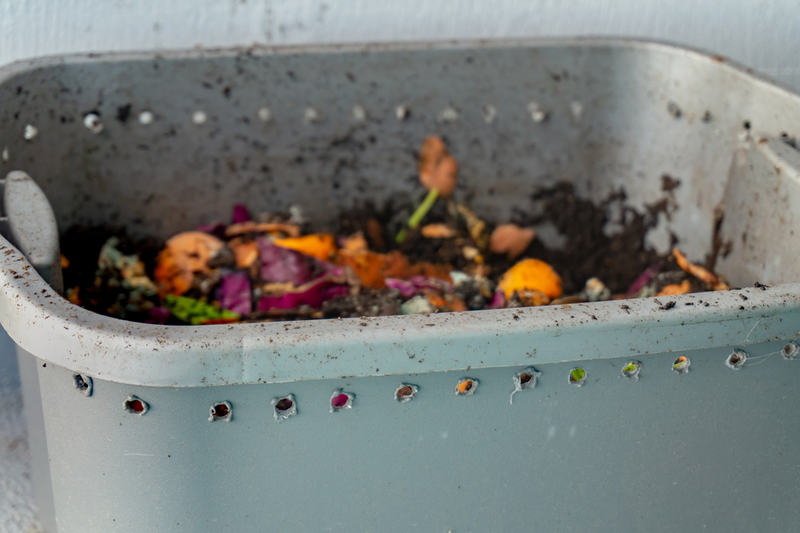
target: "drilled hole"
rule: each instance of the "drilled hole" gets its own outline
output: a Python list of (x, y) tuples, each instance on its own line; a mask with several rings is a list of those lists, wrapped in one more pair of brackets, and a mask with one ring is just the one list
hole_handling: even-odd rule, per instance
[(294, 396), (291, 394), (286, 396), (272, 399), (272, 403), (274, 407), (274, 416), (277, 420), (281, 420), (297, 414), (297, 405)]
[(726, 359), (725, 364), (730, 368), (736, 370), (741, 369), (744, 365), (747, 359), (747, 355), (744, 351), (740, 350), (734, 350)]
[(354, 394), (345, 392), (338, 388), (332, 395), (330, 401), (330, 406), (331, 412), (336, 412), (344, 409), (348, 409), (352, 407), (352, 403), (354, 398)]
[(403, 383), (395, 391), (395, 399), (402, 403), (409, 401), (414, 398), (414, 397), (418, 391), (418, 387), (415, 385)]
[(136, 414), (141, 415), (145, 414), (149, 409), (149, 405), (144, 401), (137, 397), (132, 395), (127, 398), (124, 403), (124, 407), (128, 412)]
[(86, 396), (88, 397), (92, 395), (93, 385), (93, 381), (91, 377), (78, 374), (73, 374), (73, 381), (76, 388), (77, 389)]
[(478, 380), (471, 378), (463, 378), (456, 384), (456, 394), (461, 395), (470, 395), (474, 394), (474, 392), (478, 385)]
[(31, 141), (37, 137), (38, 133), (38, 129), (34, 126), (30, 124), (27, 124), (24, 129), (23, 136), (26, 141)]
[(140, 113), (138, 117), (139, 122), (143, 125), (147, 125), (151, 124), (154, 120), (154, 114), (150, 111), (145, 110)]
[(682, 355), (675, 359), (671, 368), (676, 372), (680, 374), (687, 373), (691, 364), (690, 359), (686, 356)]
[(90, 112), (85, 115), (83, 122), (84, 126), (90, 131), (95, 134), (102, 132), (103, 126), (99, 113), (95, 112)]
[(800, 352), (800, 346), (793, 342), (788, 342), (782, 349), (782, 354), (785, 359), (794, 359)]
[(260, 121), (265, 122), (269, 122), (272, 118), (272, 113), (269, 107), (264, 106), (257, 111), (257, 115)]
[(574, 367), (576, 368), (571, 369), (569, 375), (569, 383), (570, 383), (579, 387), (585, 383), (587, 376), (585, 369), (578, 367)]
[(529, 367), (514, 374), (513, 378), (514, 388), (511, 394), (510, 403), (513, 404), (514, 395), (522, 390), (531, 389), (536, 386), (538, 377), (540, 374), (534, 367)]
[(229, 401), (226, 401), (216, 403), (210, 407), (209, 414), (209, 421), (230, 421), (232, 417), (232, 407)]
[(641, 362), (637, 361), (629, 361), (623, 366), (621, 371), (623, 376), (630, 379), (638, 380), (641, 369)]
[(192, 115), (192, 122), (197, 125), (201, 125), (206, 123), (208, 119), (207, 114), (201, 110), (196, 110)]

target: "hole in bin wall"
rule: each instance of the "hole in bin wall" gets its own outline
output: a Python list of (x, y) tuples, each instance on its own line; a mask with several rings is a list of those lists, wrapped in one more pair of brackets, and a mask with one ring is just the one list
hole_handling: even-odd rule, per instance
[(217, 402), (209, 407), (209, 422), (220, 421), (229, 422), (232, 418), (232, 406), (230, 402), (227, 401)]
[(330, 409), (331, 413), (352, 408), (353, 401), (355, 396), (353, 393), (345, 392), (340, 389), (336, 389), (333, 393), (330, 399)]
[(295, 416), (298, 412), (296, 400), (293, 394), (290, 394), (285, 396), (273, 398), (272, 401), (274, 418), (277, 420), (284, 420), (292, 416)]
[(514, 388), (510, 397), (510, 403), (513, 404), (514, 395), (524, 390), (536, 388), (537, 383), (540, 372), (532, 367), (528, 367), (514, 374), (512, 378)]
[(568, 379), (570, 384), (580, 387), (586, 382), (587, 376), (586, 370), (580, 367), (575, 367), (570, 370)]
[(623, 376), (634, 381), (638, 381), (640, 374), (642, 362), (638, 361), (629, 361), (622, 367), (621, 372), (622, 376)]
[(742, 350), (735, 350), (728, 355), (725, 361), (726, 366), (731, 369), (736, 370), (740, 369), (744, 366), (747, 359), (747, 354)]
[(680, 374), (683, 374), (689, 372), (689, 368), (691, 364), (690, 360), (687, 356), (683, 355), (676, 358), (672, 365), (672, 370)]
[(793, 342), (789, 342), (782, 348), (781, 352), (784, 358), (790, 360), (795, 358), (800, 352), (800, 347), (797, 343)]
[(413, 399), (417, 393), (419, 389), (417, 385), (410, 384), (406, 383), (401, 383), (397, 388), (394, 395), (395, 399), (400, 402), (403, 403), (407, 402)]
[(464, 396), (473, 395), (479, 384), (478, 379), (466, 377), (459, 380), (456, 386), (456, 390), (455, 391), (457, 395)]
[(149, 409), (149, 404), (135, 395), (130, 395), (132, 396), (128, 396), (124, 402), (124, 406), (125, 410), (131, 413), (139, 415), (143, 415), (147, 413)]
[(93, 390), (93, 381), (91, 377), (85, 375), (77, 374), (73, 374), (73, 382), (76, 389), (86, 396), (91, 397)]

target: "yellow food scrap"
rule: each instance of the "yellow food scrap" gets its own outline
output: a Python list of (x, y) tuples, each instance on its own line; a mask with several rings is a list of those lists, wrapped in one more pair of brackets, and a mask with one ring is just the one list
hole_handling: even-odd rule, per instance
[(551, 299), (560, 297), (563, 292), (561, 278), (549, 264), (541, 260), (528, 258), (518, 262), (505, 273), (501, 279), (498, 287), (509, 300), (515, 292), (526, 293), (530, 291), (535, 291), (543, 294)]
[(671, 284), (664, 286), (657, 296), (666, 296), (679, 295), (688, 293), (691, 289), (691, 285), (689, 280), (685, 280), (679, 284)]
[(312, 234), (306, 236), (273, 240), (274, 244), (286, 248), (292, 249), (301, 253), (312, 256), (325, 261), (329, 260), (331, 256), (336, 250), (334, 238), (331, 234)]

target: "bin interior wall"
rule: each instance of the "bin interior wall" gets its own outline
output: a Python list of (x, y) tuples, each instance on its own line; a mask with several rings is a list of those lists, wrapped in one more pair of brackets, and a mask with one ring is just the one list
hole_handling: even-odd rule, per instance
[[(125, 227), (130, 234), (163, 238), (206, 221), (228, 220), (230, 205), (243, 201), (255, 211), (281, 210), (292, 204), (303, 206), (308, 217), (324, 222), (334, 218), (337, 211), (363, 201), (416, 200), (420, 193), (416, 175), (416, 150), (427, 133), (442, 134), (461, 165), (458, 196), (486, 218), (502, 221), (531, 206), (529, 197), (538, 187), (572, 181), (581, 196), (599, 200), (623, 186), (630, 204), (641, 210), (665, 197), (661, 179), (665, 174), (682, 181), (674, 193), (674, 213), (648, 235), (652, 245), (665, 252), (672, 232), (691, 259), (702, 260), (710, 249), (716, 209), (723, 199), (733, 158), (747, 123), (753, 135), (780, 136), (800, 123), (798, 98), (708, 56), (655, 44), (586, 42), (528, 47), (511, 44), (475, 48), (453, 47), (407, 50), (368, 46), (351, 50), (242, 51), (235, 54), (175, 54), (110, 62), (94, 58), (35, 69), (0, 84), (0, 146), (9, 148), (5, 169), (24, 169), (45, 189), (62, 230), (75, 224), (113, 224)], [(83, 116), (91, 111), (100, 114), (104, 129), (98, 135), (83, 126)], [(760, 281), (791, 281), (781, 269)], [(155, 121), (146, 125), (137, 120), (141, 111), (152, 111)], [(34, 140), (22, 138), (28, 123), (39, 130)], [(354, 118), (353, 106), (361, 106), (368, 116), (364, 122)], [(264, 106), (272, 113), (269, 122), (261, 121), (257, 112)], [(198, 126), (191, 117), (202, 110), (208, 119)], [(547, 115), (540, 123), (530, 116), (534, 107)], [(732, 262), (743, 252), (734, 237)], [(407, 117), (398, 120), (397, 106), (405, 106)], [(318, 120), (308, 120), (308, 109), (315, 109)], [(448, 121), (448, 108), (456, 112), (457, 120)]]

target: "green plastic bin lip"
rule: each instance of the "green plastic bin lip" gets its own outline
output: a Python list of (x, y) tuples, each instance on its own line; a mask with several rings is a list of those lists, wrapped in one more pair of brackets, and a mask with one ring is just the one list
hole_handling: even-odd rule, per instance
[(280, 383), (348, 377), (413, 374), (623, 357), (654, 353), (676, 353), (712, 347), (792, 340), (800, 336), (800, 283), (685, 295), (568, 305), (420, 315), (198, 326), (166, 326), (136, 323), (103, 316), (69, 303), (46, 283), (18, 249), (0, 236), (0, 321), (17, 345), (49, 363), (104, 380), (142, 386), (191, 387), (262, 383)]
[[(680, 296), (554, 306), (424, 315), (200, 326), (165, 326), (136, 323), (102, 316), (69, 303), (47, 284), (21, 252), (0, 235), (0, 323), (19, 346), (44, 361), (93, 377), (133, 385), (164, 387), (195, 387), (261, 383), (280, 383), (348, 377), (415, 374), (496, 367), (525, 367), (537, 364), (635, 356), (651, 353), (675, 353), (714, 347), (792, 340), (800, 337), (800, 283)], [(686, 55), (719, 63), (722, 58), (670, 43), (616, 38), (586, 38), (578, 39), (519, 39), (515, 40), (236, 48), (232, 49), (68, 55), (21, 61), (0, 68), (0, 85), (25, 71), (74, 63), (233, 56), (245, 52), (253, 55), (443, 49), (565, 46), (646, 49)], [(762, 83), (777, 92), (792, 93), (725, 59), (723, 66), (751, 82)]]

